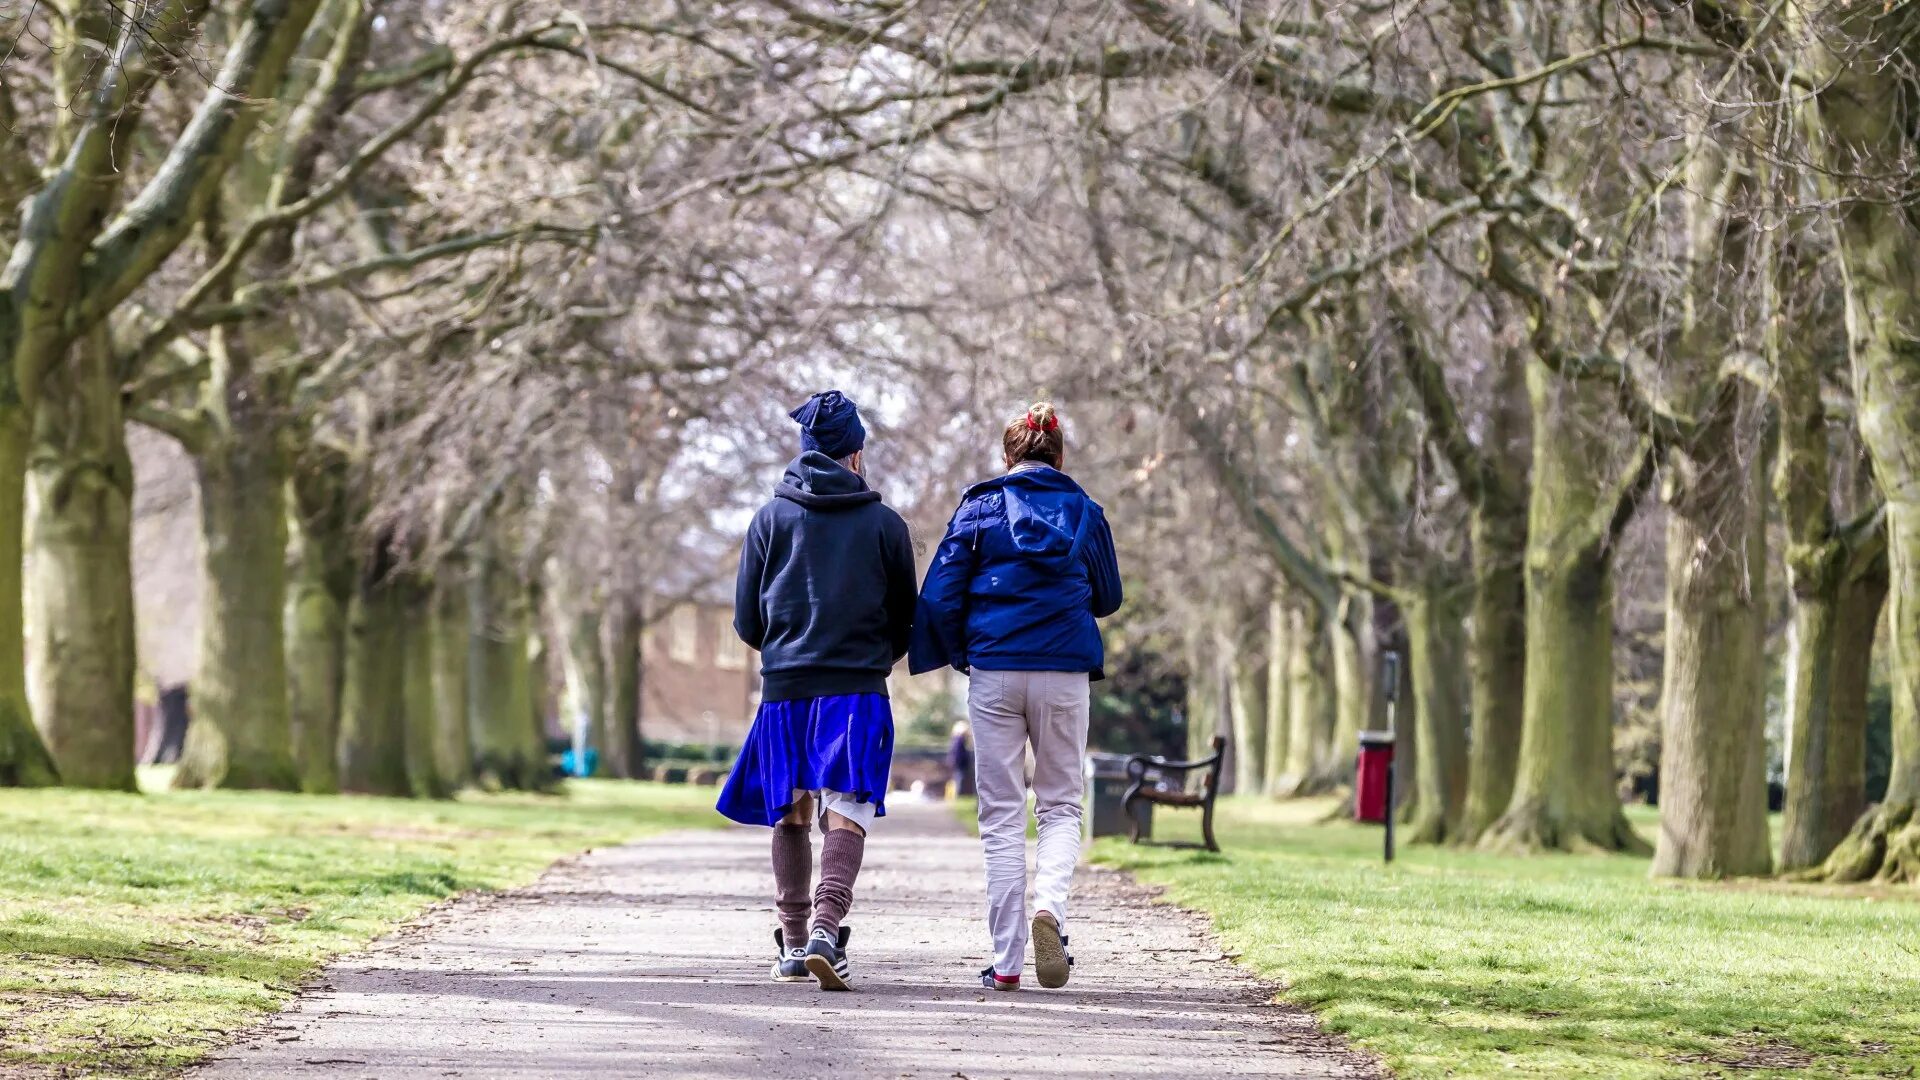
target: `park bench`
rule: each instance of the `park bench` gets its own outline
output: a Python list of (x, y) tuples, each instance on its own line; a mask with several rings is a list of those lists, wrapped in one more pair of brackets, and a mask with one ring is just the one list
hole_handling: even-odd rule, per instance
[[(1203, 848), (1217, 853), (1220, 849), (1213, 833), (1214, 804), (1218, 794), (1226, 740), (1217, 735), (1211, 742), (1212, 754), (1206, 758), (1190, 761), (1171, 761), (1158, 756), (1136, 754), (1128, 759), (1126, 770), (1132, 782), (1122, 799), (1131, 841), (1136, 844), (1143, 843), (1140, 825), (1141, 815), (1135, 813), (1135, 803), (1148, 803), (1168, 807), (1197, 808), (1202, 811)], [(1192, 844), (1170, 843), (1166, 846), (1197, 846)]]

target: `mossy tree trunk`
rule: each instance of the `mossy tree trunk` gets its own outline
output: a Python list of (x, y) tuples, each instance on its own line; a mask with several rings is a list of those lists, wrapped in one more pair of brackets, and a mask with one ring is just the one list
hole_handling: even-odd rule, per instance
[(473, 738), (476, 779), (483, 787), (542, 790), (552, 786), (544, 745), (535, 732), (534, 672), (530, 656), (530, 589), (490, 547), (477, 555), (468, 586), (472, 613), (468, 668), (469, 729)]
[[(212, 5), (175, 2), (151, 6), (124, 17), (91, 7), (52, 21), (56, 97), (61, 99), (46, 160), (29, 163), (14, 145), (0, 171), (0, 204), (19, 211), (18, 228), (6, 231), (7, 256), (0, 263), (0, 396), (0, 619), (0, 784), (43, 785), (57, 780), (52, 758), (33, 727), (28, 702), (21, 599), (25, 481), (40, 380), (68, 361), (69, 348), (85, 337), (160, 267), (198, 221), (208, 196), (259, 117), (254, 103), (271, 94), (312, 13), (312, 3), (258, 3), (233, 23), (217, 86), (210, 87), (161, 153), (167, 159), (135, 197), (120, 203), (122, 185), (134, 171), (124, 168), (124, 148), (151, 135), (141, 127), (150, 96), (174, 72)], [(117, 415), (119, 401), (68, 395), (65, 408), (97, 403)], [(118, 773), (88, 766), (88, 783)], [(119, 681), (116, 672), (103, 672), (102, 694)], [(104, 431), (98, 414), (85, 421), (89, 431)], [(223, 756), (224, 748), (204, 749), (201, 760)], [(48, 687), (69, 698), (73, 686)]]
[(1667, 454), (1667, 597), (1661, 706), (1660, 829), (1652, 871), (1657, 876), (1713, 878), (1767, 873), (1772, 864), (1766, 813), (1765, 669), (1766, 545), (1763, 396), (1749, 382), (1720, 374), (1727, 355), (1740, 347), (1722, 293), (1749, 270), (1756, 251), (1748, 217), (1755, 172), (1742, 156), (1695, 132), (1687, 172), (1690, 275), (1682, 331), (1669, 363), (1670, 394), (1694, 413)]
[(641, 646), (644, 623), (635, 603), (620, 598), (613, 604), (604, 620), (607, 680), (606, 706), (602, 712), (599, 742), (601, 748), (600, 773), (618, 779), (638, 779), (644, 765), (640, 723), (643, 672)]
[(1522, 731), (1512, 797), (1506, 811), (1479, 839), (1484, 847), (1501, 850), (1647, 849), (1626, 821), (1615, 787), (1612, 749), (1613, 601), (1612, 564), (1614, 532), (1624, 521), (1624, 509), (1651, 470), (1643, 457), (1617, 492), (1598, 479), (1614, 471), (1608, 427), (1614, 418), (1605, 386), (1563, 379), (1536, 359), (1529, 363), (1528, 383), (1534, 418), (1526, 584), (1526, 659)]
[(22, 581), (26, 469), (30, 434), (27, 413), (16, 403), (0, 402), (0, 786), (36, 787), (56, 784), (59, 779), (53, 760), (33, 723), (27, 691), (23, 635)]
[(1445, 367), (1429, 352), (1431, 334), (1415, 331), (1421, 320), (1395, 293), (1391, 295), (1396, 315), (1408, 326), (1401, 336), (1401, 355), (1428, 424), (1427, 438), (1451, 466), (1469, 506), (1472, 556), (1471, 633), (1468, 644), (1470, 739), (1466, 800), (1451, 837), (1462, 844), (1476, 840), (1509, 807), (1523, 726), (1526, 659), (1526, 560), (1529, 508), (1526, 449), (1529, 407), (1526, 389), (1526, 350), (1515, 347), (1499, 348), (1490, 389), (1491, 403), (1477, 438), (1471, 432), (1448, 385)]
[(1850, 572), (1845, 560), (1834, 559), (1827, 565), (1789, 564), (1791, 606), (1786, 701), (1788, 732), (1786, 791), (1781, 833), (1780, 870), (1802, 870), (1823, 863), (1866, 809), (1866, 743), (1871, 659), (1879, 618), (1888, 588), (1885, 557), (1869, 557), (1859, 570)]
[(469, 727), (468, 688), (468, 659), (472, 629), (467, 585), (462, 564), (443, 565), (435, 583), (432, 614), (431, 685), (434, 711), (436, 771), (449, 790), (456, 790), (472, 781), (473, 745)]
[(1315, 778), (1323, 773), (1334, 726), (1334, 703), (1326, 674), (1331, 666), (1331, 649), (1326, 621), (1317, 606), (1290, 611), (1288, 639), (1289, 645), (1287, 714), (1289, 727), (1283, 782), (1275, 794), (1302, 795), (1317, 793)]
[[(1892, 691), (1892, 757), (1889, 785), (1884, 800), (1862, 815), (1824, 863), (1823, 874), (1834, 881), (1920, 882), (1920, 497), (1897, 504), (1890, 498), (1886, 523), (1890, 571), (1887, 610)], [(1903, 392), (1920, 395), (1920, 371), (1910, 370)], [(1903, 481), (1910, 490), (1920, 490), (1920, 471)], [(1909, 431), (1920, 434), (1920, 415), (1908, 414)], [(1920, 467), (1920, 446), (1910, 456), (1911, 463)], [(1883, 468), (1880, 484), (1894, 492)], [(1909, 401), (1907, 409), (1920, 409), (1920, 403)]]
[(32, 496), (28, 526), (28, 664), (36, 719), (64, 784), (129, 791), (135, 789), (133, 708), (134, 640), (131, 541), (132, 469), (125, 442), (118, 369), (103, 328), (75, 344), (67, 363), (50, 370), (36, 414), (29, 482)]
[[(1884, 519), (1877, 506), (1843, 525), (1836, 511), (1831, 426), (1822, 397), (1824, 373), (1812, 343), (1786, 328), (1802, 325), (1801, 313), (1785, 309), (1795, 294), (1774, 284), (1791, 280), (1798, 248), (1776, 245), (1768, 279), (1771, 309), (1765, 346), (1776, 376), (1773, 399), (1779, 430), (1773, 488), (1785, 527), (1789, 614), (1784, 703), (1787, 731), (1785, 799), (1779, 865), (1782, 871), (1802, 871), (1823, 864), (1865, 810), (1867, 705), (1874, 641), (1888, 587)], [(1855, 489), (1867, 489), (1869, 481), (1856, 477)]]
[(1196, 760), (1207, 755), (1210, 741), (1219, 731), (1219, 710), (1221, 706), (1220, 682), (1212, 650), (1206, 646), (1207, 632), (1191, 628), (1188, 632), (1186, 697), (1185, 701), (1186, 755), (1188, 760)]
[(1407, 629), (1416, 753), (1411, 765), (1416, 799), (1407, 821), (1406, 840), (1412, 843), (1439, 843), (1457, 839), (1465, 809), (1468, 777), (1466, 690), (1464, 683), (1465, 634), (1458, 590), (1441, 581), (1421, 581), (1402, 607)]
[(343, 460), (315, 450), (296, 462), (290, 489), (293, 523), (285, 626), (292, 747), (302, 792), (327, 793), (339, 791), (338, 737), (346, 668), (348, 610), (353, 596), (355, 572)]
[(1244, 795), (1260, 794), (1265, 792), (1267, 713), (1265, 697), (1266, 673), (1260, 662), (1264, 655), (1264, 647), (1243, 646), (1235, 652), (1231, 666), (1230, 688), (1233, 737), (1235, 752), (1235, 791)]
[(1525, 685), (1527, 667), (1526, 578), (1527, 513), (1524, 502), (1510, 506), (1502, 496), (1475, 508), (1472, 517), (1473, 567), (1470, 652), (1468, 659), (1471, 728), (1466, 797), (1455, 838), (1465, 843), (1477, 839), (1510, 805), (1524, 723)]
[[(1798, 60), (1815, 92), (1804, 114), (1822, 193), (1835, 205), (1837, 248), (1847, 284), (1847, 326), (1860, 434), (1873, 459), (1875, 480), (1886, 499), (1885, 533), (1889, 573), (1888, 614), (1893, 753), (1888, 792), (1883, 802), (1862, 816), (1825, 862), (1822, 872), (1832, 880), (1920, 881), (1920, 235), (1911, 202), (1899, 195), (1911, 174), (1912, 120), (1916, 103), (1906, 56), (1920, 27), (1920, 11), (1908, 6), (1852, 5), (1791, 11), (1795, 19), (1831, 19), (1834, 25), (1796, 26), (1806, 51)], [(1883, 176), (1896, 190), (1881, 190)]]
[(1661, 705), (1660, 830), (1652, 871), (1655, 875), (1701, 878), (1762, 874), (1772, 869), (1766, 813), (1765, 654), (1766, 545), (1757, 392), (1741, 384), (1723, 400), (1688, 444), (1671, 455), (1667, 536), (1667, 616)]
[(1265, 703), (1265, 766), (1262, 789), (1271, 794), (1283, 789), (1287, 768), (1289, 731), (1289, 687), (1288, 678), (1291, 653), (1289, 634), (1289, 614), (1282, 595), (1276, 590), (1267, 610), (1267, 631)]
[(221, 361), (223, 350), (216, 342), (212, 392), (224, 419), (208, 425), (206, 437), (187, 448), (194, 455), (201, 510), (201, 626), (199, 664), (192, 684), (194, 716), (175, 781), (176, 786), (296, 789), (299, 781), (292, 754), (284, 635), (287, 537), (285, 494), (288, 473), (268, 397), (242, 368)]
[(1315, 785), (1321, 791), (1353, 783), (1360, 731), (1368, 728), (1374, 705), (1371, 674), (1375, 648), (1370, 599), (1350, 594), (1344, 595), (1330, 619), (1332, 693), (1334, 700), (1334, 726), (1323, 751)]
[(349, 608), (345, 675), (338, 744), (340, 788), (347, 792), (394, 796), (410, 796), (406, 685), (409, 654), (407, 638), (411, 617), (410, 589), (397, 578), (384, 538), (361, 563)]
[(405, 749), (404, 760), (409, 792), (416, 798), (437, 799), (450, 797), (458, 786), (440, 772), (439, 717), (435, 695), (435, 637), (434, 592), (430, 584), (408, 574), (394, 585), (401, 594), (400, 606), (403, 661), (401, 699)]

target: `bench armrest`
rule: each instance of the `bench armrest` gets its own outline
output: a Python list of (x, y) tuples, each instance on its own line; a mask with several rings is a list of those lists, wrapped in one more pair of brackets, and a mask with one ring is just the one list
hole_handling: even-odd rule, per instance
[(1126, 767), (1127, 775), (1136, 780), (1141, 779), (1148, 768), (1166, 771), (1187, 772), (1210, 767), (1220, 760), (1224, 752), (1224, 740), (1215, 737), (1215, 753), (1205, 758), (1186, 761), (1167, 759), (1156, 755), (1136, 754), (1129, 758)]

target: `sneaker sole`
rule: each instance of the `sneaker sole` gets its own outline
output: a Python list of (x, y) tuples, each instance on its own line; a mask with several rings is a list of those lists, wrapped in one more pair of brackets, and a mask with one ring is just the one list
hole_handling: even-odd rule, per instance
[(846, 991), (851, 989), (849, 982), (841, 973), (836, 971), (826, 957), (817, 955), (809, 955), (805, 962), (808, 969), (823, 990)]
[(772, 975), (772, 981), (778, 983), (802, 983), (810, 980), (811, 975), (781, 975), (776, 973)]
[(1036, 973), (1041, 987), (1050, 989), (1063, 987), (1068, 983), (1071, 969), (1057, 924), (1053, 920), (1034, 917), (1031, 926), (1031, 941), (1034, 952)]

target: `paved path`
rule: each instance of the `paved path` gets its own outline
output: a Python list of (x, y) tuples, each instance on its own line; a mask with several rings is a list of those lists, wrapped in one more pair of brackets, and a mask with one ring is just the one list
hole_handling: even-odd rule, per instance
[(973, 975), (986, 963), (978, 847), (943, 806), (901, 805), (876, 829), (851, 918), (857, 993), (835, 994), (766, 979), (771, 956), (771, 881), (764, 830), (683, 833), (589, 854), (558, 866), (528, 889), (449, 904), (361, 956), (343, 960), (271, 1025), (194, 1073), (195, 1079), (644, 1077), (858, 1080), (862, 1078), (1043, 1078), (1363, 1077), (1374, 1071), (1293, 1009), (1268, 1004), (1272, 992), (1223, 958), (1192, 917), (1150, 904), (1146, 893), (1117, 873), (1082, 869), (1072, 929), (1078, 965), (1069, 988), (1004, 994), (982, 991)]

